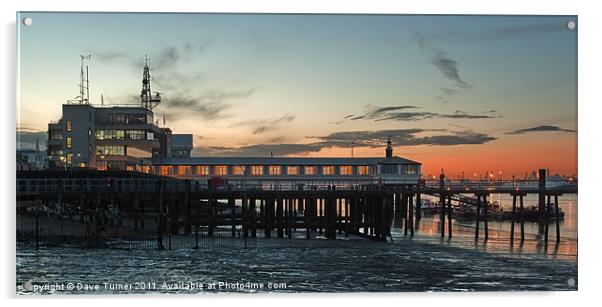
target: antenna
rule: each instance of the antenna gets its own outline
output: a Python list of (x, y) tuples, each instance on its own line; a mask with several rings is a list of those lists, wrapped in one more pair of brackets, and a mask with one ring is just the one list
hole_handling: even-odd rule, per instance
[(87, 55), (80, 55), (80, 76), (79, 91), (79, 95), (73, 99), (67, 101), (70, 103), (89, 104), (89, 88), (88, 71), (88, 67), (86, 64), (85, 76), (84, 73), (84, 60), (91, 60), (91, 55)]
[(101, 106), (104, 106), (104, 100), (102, 92), (101, 95)]
[(143, 69), (143, 75), (141, 96), (141, 106), (151, 110), (160, 104), (161, 100), (160, 93), (157, 92), (156, 91), (154, 97), (151, 90), (151, 81), (155, 79), (150, 75), (150, 58), (145, 54), (145, 65)]

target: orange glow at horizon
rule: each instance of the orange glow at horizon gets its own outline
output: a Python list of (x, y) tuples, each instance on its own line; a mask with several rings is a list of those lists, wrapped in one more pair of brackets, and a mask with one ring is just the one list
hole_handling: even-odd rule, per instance
[[(510, 179), (514, 176), (518, 179), (524, 178), (526, 174), (541, 168), (549, 169), (551, 175), (557, 174), (571, 176), (577, 176), (577, 138), (575, 134), (565, 134), (539, 135), (535, 137), (529, 135), (513, 136), (515, 140), (501, 139), (487, 144), (477, 145), (442, 146), (416, 146), (406, 147), (400, 146), (394, 147), (394, 155), (422, 163), (422, 176), (437, 175), (443, 170), (448, 178), (457, 178), (463, 175), (467, 178), (473, 178), (474, 174), (484, 177), (489, 172), (493, 172), (495, 179), (503, 178)], [(305, 155), (315, 157), (351, 157), (351, 148), (336, 148), (332, 147), (323, 149), (318, 152)], [(354, 148), (354, 157), (385, 157), (385, 146), (381, 148), (372, 148), (362, 147)]]

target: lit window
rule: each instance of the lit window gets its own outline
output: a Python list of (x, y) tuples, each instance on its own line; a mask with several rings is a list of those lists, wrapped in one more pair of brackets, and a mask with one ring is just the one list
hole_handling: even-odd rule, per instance
[(273, 165), (269, 166), (269, 175), (280, 175), (281, 173), (281, 168), (280, 166), (276, 166)]
[(322, 175), (334, 175), (334, 166), (323, 166), (322, 169)]
[(187, 176), (190, 172), (190, 166), (182, 165), (180, 166), (178, 166), (178, 176)]
[(307, 175), (316, 175), (316, 167), (314, 166), (305, 166), (304, 170), (304, 174)]
[(256, 176), (260, 176), (263, 175), (263, 166), (259, 165), (253, 165), (251, 169), (252, 173), (252, 175)]
[(172, 166), (160, 166), (160, 175), (170, 175)]
[(73, 155), (72, 153), (68, 153), (67, 155), (66, 162), (67, 164), (71, 164), (73, 159)]
[(218, 176), (224, 176), (228, 175), (227, 168), (227, 166), (223, 165), (216, 165), (218, 166), (214, 166), (214, 174)]
[(288, 166), (287, 169), (287, 174), (290, 175), (298, 175), (298, 167), (296, 166)]
[(209, 166), (203, 165), (205, 166), (196, 166), (196, 174), (200, 176), (208, 176), (209, 174)]
[(343, 175), (353, 175), (353, 170), (352, 166), (340, 166), (340, 174)]
[(72, 122), (71, 120), (67, 120), (66, 125), (66, 130), (67, 132), (71, 132), (72, 130)]
[(370, 167), (368, 166), (358, 166), (358, 175), (362, 176), (365, 175), (369, 175), (370, 173)]
[(232, 174), (236, 176), (243, 176), (245, 171), (244, 166), (232, 166)]
[(80, 162), (79, 165), (80, 168), (85, 168), (86, 167), (86, 163), (84, 162)]

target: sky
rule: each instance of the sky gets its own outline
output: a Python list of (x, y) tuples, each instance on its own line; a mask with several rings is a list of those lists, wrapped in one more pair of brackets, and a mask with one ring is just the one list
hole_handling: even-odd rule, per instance
[(34, 23), (28, 27), (18, 22), (18, 86), (17, 131), (21, 147), (32, 147), (36, 137), (44, 137), (48, 122), (60, 119), (61, 104), (78, 95), (80, 56), (89, 54), (90, 101), (100, 105), (102, 95), (105, 104), (138, 103), (145, 55), (149, 55), (154, 77), (151, 90), (162, 93), (163, 101), (155, 110), (155, 118), (177, 133), (193, 133), (195, 156), (333, 156), (384, 156), (385, 141), (390, 137), (394, 145), (394, 154), (423, 163), (423, 175), (437, 175), (443, 170), (447, 176), (481, 176), (489, 171), (507, 178), (513, 175), (520, 177), (539, 168), (549, 168), (552, 174), (577, 175), (577, 30), (567, 28), (567, 21), (578, 21), (575, 16), (336, 15), (247, 14), (21, 13), (18, 18), (31, 17)]

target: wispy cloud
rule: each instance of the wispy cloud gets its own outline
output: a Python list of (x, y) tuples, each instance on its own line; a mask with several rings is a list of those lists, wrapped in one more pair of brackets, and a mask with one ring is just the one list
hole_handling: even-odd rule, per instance
[[(443, 129), (399, 129), (397, 130), (359, 131), (337, 132), (326, 136), (316, 137), (322, 141), (314, 144), (324, 147), (349, 147), (354, 146), (377, 147), (381, 147), (389, 137), (395, 145), (404, 146), (431, 145), (445, 146), (475, 144), (483, 144), (497, 139), (488, 135), (467, 130), (463, 131), (450, 131)], [(430, 135), (422, 135), (427, 132)]]
[(460, 131), (451, 131), (444, 129), (398, 129), (396, 130), (358, 131), (341, 131), (322, 136), (311, 136), (307, 138), (319, 140), (317, 142), (302, 144), (285, 143), (267, 144), (254, 144), (237, 147), (228, 147), (208, 146), (195, 148), (193, 154), (197, 156), (268, 156), (272, 153), (277, 156), (296, 155), (306, 155), (327, 148), (337, 147), (341, 148), (360, 147), (378, 148), (384, 146), (387, 139), (390, 137), (395, 146), (417, 146), (422, 145), (437, 146), (475, 145), (484, 144), (497, 139), (489, 135), (468, 130)]
[(528, 128), (520, 129), (509, 132), (506, 132), (506, 134), (522, 134), (538, 132), (558, 132), (575, 133), (578, 131), (574, 130), (561, 128), (557, 126), (547, 125), (540, 125), (542, 126), (537, 126)]
[(365, 120), (384, 121), (388, 120), (401, 121), (415, 121), (434, 118), (465, 119), (491, 119), (500, 117), (496, 111), (488, 111), (476, 114), (473, 114), (458, 110), (450, 114), (430, 112), (428, 111), (405, 111), (407, 110), (420, 109), (420, 107), (414, 106), (400, 106), (382, 107), (370, 105), (366, 105), (364, 108), (364, 113), (359, 115), (347, 116), (338, 122), (336, 123), (340, 123), (347, 120)]
[(188, 94), (180, 94), (176, 96), (165, 95), (163, 100), (162, 109), (173, 119), (181, 119), (192, 116), (199, 116), (206, 120), (214, 120), (222, 117), (224, 112), (233, 106), (232, 101), (249, 97), (254, 94), (256, 88), (251, 89), (234, 91), (218, 90), (208, 90), (198, 95)]
[(281, 124), (291, 122), (295, 119), (295, 115), (291, 114), (288, 113), (278, 118), (265, 120), (261, 121), (261, 124), (257, 125), (254, 129), (252, 133), (252, 134), (256, 135), (265, 133), (266, 132), (271, 131), (278, 128)]
[(552, 23), (546, 23), (522, 25), (486, 29), (475, 31), (461, 31), (447, 32), (429, 33), (415, 32), (412, 39), (417, 43), (421, 50), (425, 49), (427, 45), (433, 42), (462, 42), (510, 39), (529, 36), (535, 34), (549, 32), (557, 32), (568, 31), (565, 23), (559, 22)]
[(473, 86), (464, 80), (460, 75), (459, 65), (457, 61), (450, 57), (445, 51), (438, 49), (432, 49), (432, 55), (428, 61), (439, 70), (445, 78), (454, 82), (458, 86), (466, 90), (472, 88)]

